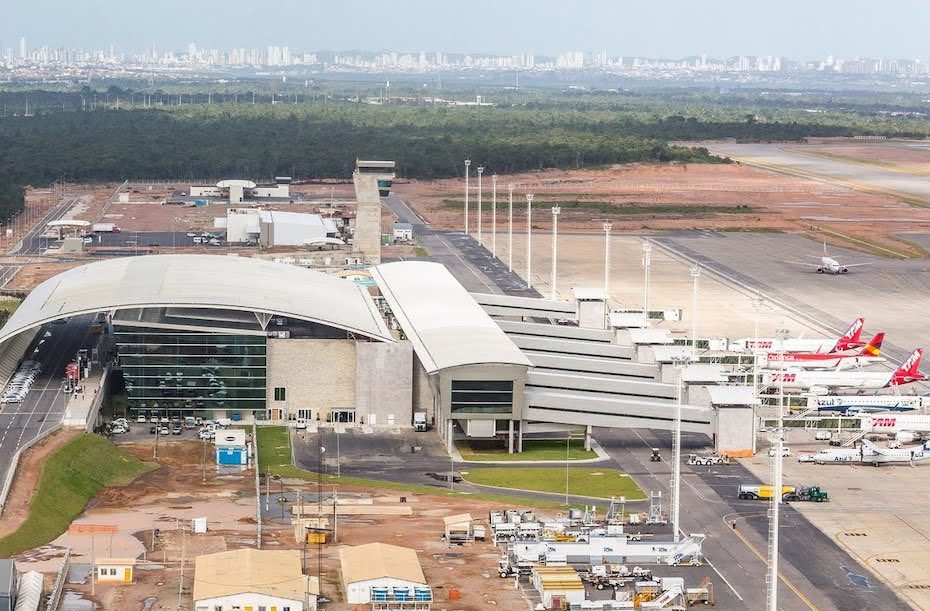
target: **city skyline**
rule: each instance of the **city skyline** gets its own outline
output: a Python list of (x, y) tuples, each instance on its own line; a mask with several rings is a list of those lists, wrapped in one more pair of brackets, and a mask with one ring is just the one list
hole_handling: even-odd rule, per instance
[(15, 48), (22, 35), (35, 46), (62, 46), (72, 48), (94, 48), (114, 43), (120, 48), (137, 52), (154, 44), (163, 49), (181, 49), (194, 39), (205, 48), (222, 48), (232, 39), (245, 48), (284, 44), (292, 48), (323, 50), (439, 50), (451, 54), (460, 53), (505, 55), (530, 52), (550, 56), (571, 49), (595, 52), (604, 50), (612, 55), (675, 58), (706, 54), (713, 57), (778, 55), (800, 60), (834, 56), (915, 58), (928, 55), (921, 24), (930, 19), (930, 5), (914, 0), (893, 0), (880, 11), (863, 1), (822, 0), (816, 3), (788, 0), (776, 4), (727, 0), (690, 5), (667, 1), (642, 5), (612, 0), (590, 0), (574, 3), (550, 3), (522, 0), (500, 3), (477, 0), (464, 8), (451, 4), (410, 0), (390, 6), (362, 0), (349, 6), (282, 0), (273, 12), (242, 1), (183, 3), (178, 0), (165, 0), (157, 6), (111, 3), (95, 0), (78, 4), (53, 0), (41, 15), (25, 6), (7, 6), (0, 31), (3, 49)]

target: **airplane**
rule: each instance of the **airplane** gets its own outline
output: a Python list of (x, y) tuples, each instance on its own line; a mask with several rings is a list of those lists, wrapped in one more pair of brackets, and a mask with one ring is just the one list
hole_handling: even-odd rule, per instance
[[(829, 273), (836, 275), (848, 273), (848, 268), (869, 265), (873, 262), (866, 262), (846, 264), (841, 264), (835, 259), (831, 257), (827, 254), (826, 242), (824, 240), (823, 245), (823, 254), (819, 257), (821, 263), (817, 264), (795, 261), (781, 261), (785, 263), (806, 266), (815, 269), (818, 274)], [(815, 258), (819, 258), (816, 255), (807, 255)]]
[(852, 416), (860, 414), (915, 411), (926, 406), (930, 406), (930, 397), (916, 396), (902, 396), (892, 394), (888, 395), (858, 396), (808, 396), (808, 408), (815, 409), (819, 412), (835, 412), (840, 415), (847, 416)]
[(849, 463), (870, 464), (877, 467), (883, 464), (908, 463), (914, 466), (915, 462), (930, 458), (930, 441), (918, 446), (907, 448), (882, 448), (867, 440), (863, 440), (858, 448), (849, 448), (835, 449), (829, 448), (823, 449), (813, 454), (799, 454), (798, 458), (799, 462), (814, 462), (818, 464), (833, 463)]
[(920, 438), (930, 437), (930, 415), (914, 414), (879, 414), (863, 416), (861, 420), (861, 426), (863, 430), (868, 430), (868, 434), (873, 434), (891, 436), (897, 444), (909, 443), (914, 440)]
[(837, 339), (796, 338), (786, 339), (764, 338), (744, 338), (736, 340), (730, 343), (729, 350), (738, 352), (751, 351), (824, 353), (847, 350), (864, 346), (860, 338), (864, 325), (865, 319), (861, 317), (853, 321), (848, 329)]
[(878, 333), (862, 350), (845, 350), (826, 353), (793, 353), (767, 352), (765, 360), (765, 367), (772, 369), (787, 369), (791, 368), (804, 369), (827, 369), (837, 371), (859, 368), (886, 360), (880, 356), (880, 350), (884, 337), (884, 333)]
[(802, 389), (802, 390), (823, 389), (830, 390), (839, 388), (848, 389), (874, 389), (894, 387), (914, 382), (926, 380), (927, 376), (918, 372), (923, 349), (916, 349), (909, 356), (904, 363), (892, 372), (854, 371), (809, 371), (801, 369), (791, 369), (781, 372), (763, 371), (763, 385), (769, 388)]

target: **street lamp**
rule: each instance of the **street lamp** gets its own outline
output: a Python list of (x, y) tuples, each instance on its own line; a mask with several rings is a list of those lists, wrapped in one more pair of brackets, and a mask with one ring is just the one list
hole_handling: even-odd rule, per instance
[(508, 271), (512, 273), (513, 263), (513, 192), (515, 187), (513, 183), (507, 184), (508, 190)]
[(643, 300), (644, 320), (647, 327), (649, 323), (649, 288), (650, 274), (651, 254), (652, 246), (650, 241), (647, 237), (642, 244), (643, 255), (642, 264), (644, 268), (644, 296)]
[(496, 222), (497, 190), (497, 181), (498, 177), (496, 173), (492, 175), (492, 246), (491, 251), (492, 257), (496, 257)]
[(465, 195), (464, 218), (464, 230), (466, 237), (469, 232), (469, 175), (471, 160), (469, 159), (464, 159), (465, 169)]
[(609, 302), (610, 268), (610, 238), (612, 226), (611, 222), (603, 222), (602, 227), (605, 233), (605, 250), (604, 273), (604, 289)]
[(698, 311), (698, 282), (701, 271), (698, 266), (695, 266), (690, 269), (690, 273), (693, 283), (693, 295), (692, 318), (692, 360), (696, 360), (697, 325)]
[(552, 255), (551, 278), (551, 299), (556, 301), (557, 275), (557, 231), (558, 227), (557, 222), (558, 216), (561, 212), (561, 208), (557, 206), (551, 208), (553, 222), (552, 227)]
[(485, 169), (484, 166), (478, 166), (477, 170), (478, 174), (478, 207), (477, 230), (477, 239), (480, 246), (482, 243), (482, 176)]
[(531, 289), (531, 235), (531, 215), (532, 209), (531, 207), (534, 196), (531, 192), (526, 194), (527, 206), (527, 241), (526, 282), (526, 288)]
[(681, 420), (682, 402), (683, 368), (691, 359), (686, 356), (673, 357), (673, 362), (678, 374), (676, 389), (676, 413), (673, 446), (673, 465), (671, 514), (673, 530), (673, 540), (677, 543), (680, 539), (680, 505), (681, 453)]

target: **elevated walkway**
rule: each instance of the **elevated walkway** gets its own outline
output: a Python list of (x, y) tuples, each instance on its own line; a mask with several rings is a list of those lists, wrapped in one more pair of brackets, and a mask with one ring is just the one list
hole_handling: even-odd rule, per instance
[(581, 340), (605, 343), (615, 343), (616, 337), (615, 333), (610, 330), (587, 328), (570, 325), (564, 325), (504, 320), (499, 319), (495, 321), (501, 329), (509, 335), (513, 334), (527, 336)]
[[(662, 399), (645, 399), (641, 397), (626, 397), (582, 390), (562, 390), (533, 388), (528, 386), (524, 392), (525, 399), (524, 420), (540, 421), (587, 426), (660, 429), (671, 430), (675, 425), (676, 402)], [(713, 435), (713, 414), (711, 409), (687, 405), (682, 407), (682, 431)]]
[(528, 350), (559, 355), (568, 355), (605, 358), (618, 360), (633, 361), (635, 354), (635, 348), (594, 341), (545, 337), (513, 334), (507, 334), (514, 344), (522, 350)]
[(482, 293), (471, 293), (471, 295), (484, 309), (491, 317), (539, 317), (544, 318), (578, 320), (576, 305), (572, 302), (557, 301), (535, 298)]
[(599, 377), (576, 374), (549, 372), (534, 369), (529, 371), (527, 375), (526, 388), (537, 390), (583, 391), (589, 393), (596, 393), (611, 397), (635, 399), (670, 401), (675, 401), (677, 397), (677, 385), (652, 381)]
[(566, 372), (600, 376), (630, 378), (649, 380), (657, 380), (660, 376), (659, 368), (653, 364), (646, 364), (617, 359), (557, 354), (527, 350), (523, 350), (524, 353), (534, 365), (536, 371)]

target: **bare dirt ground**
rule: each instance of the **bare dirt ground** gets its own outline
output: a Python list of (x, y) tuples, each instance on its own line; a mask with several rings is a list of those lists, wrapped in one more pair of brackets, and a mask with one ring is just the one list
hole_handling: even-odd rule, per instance
[[(157, 598), (154, 608), (176, 608), (182, 556), (185, 560), (183, 606), (190, 609), (194, 556), (254, 545), (256, 531), (253, 471), (220, 475), (213, 464), (212, 446), (208, 446), (205, 459), (203, 443), (188, 440), (161, 442), (156, 461), (162, 465), (127, 487), (104, 489), (74, 523), (116, 526), (117, 533), (92, 535), (67, 532), (49, 545), (17, 557), (21, 570), (37, 570), (50, 574), (57, 570), (64, 547), (71, 547), (74, 565), (89, 563), (91, 555), (148, 559), (147, 568), (136, 570), (136, 583), (130, 586), (97, 584), (92, 595), (90, 582), (69, 584), (68, 591), (95, 602), (100, 609), (141, 610), (147, 597)], [(413, 516), (365, 515), (340, 517), (337, 541), (323, 546), (323, 594), (333, 602), (327, 608), (347, 611), (355, 607), (344, 603), (339, 570), (339, 547), (378, 541), (415, 548), (437, 602), (433, 608), (469, 611), (526, 608), (526, 602), (510, 580), (500, 580), (495, 572), (499, 551), (488, 542), (451, 547), (441, 540), (443, 516), (467, 512), (478, 518), (486, 514), (487, 502), (422, 495), (406, 495), (406, 503), (413, 508)], [(273, 519), (264, 529), (264, 549), (300, 549), (289, 523)], [(338, 485), (339, 494), (359, 493), (376, 497), (376, 504), (399, 504), (398, 491)], [(145, 461), (152, 461), (152, 442), (139, 441), (119, 445)], [(210, 531), (204, 536), (190, 533), (190, 519), (207, 515)], [(284, 481), (286, 491), (316, 492), (316, 482)], [(317, 548), (311, 545), (305, 552), (308, 573), (317, 573)], [(452, 589), (460, 593), (460, 600), (449, 600)]]
[[(573, 171), (551, 170), (504, 176), (498, 178), (498, 229), (506, 229), (508, 198), (507, 183), (514, 183), (514, 228), (526, 228), (526, 192), (534, 193), (533, 229), (548, 229), (551, 225), (550, 206), (560, 206), (559, 226), (565, 231), (600, 231), (602, 220), (611, 220), (614, 231), (644, 234), (673, 230), (774, 230), (805, 233), (813, 237), (888, 256), (875, 245), (905, 256), (926, 256), (925, 252), (914, 244), (895, 238), (893, 234), (930, 232), (930, 209), (911, 205), (895, 198), (869, 194), (802, 178), (797, 178), (733, 164), (723, 165), (637, 165)], [(463, 228), (464, 185), (461, 179), (397, 182), (394, 189), (434, 226), (449, 229)], [(483, 192), (483, 226), (487, 232), (491, 225), (491, 182), (485, 178)], [(477, 181), (473, 176), (470, 200), (472, 232), (477, 224)]]
[(13, 532), (27, 519), (29, 502), (37, 486), (43, 463), (48, 456), (80, 434), (80, 431), (72, 429), (63, 429), (51, 435), (30, 448), (22, 455), (18, 464), (17, 473), (10, 490), (0, 523), (0, 539)]

